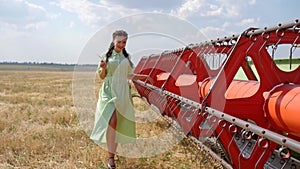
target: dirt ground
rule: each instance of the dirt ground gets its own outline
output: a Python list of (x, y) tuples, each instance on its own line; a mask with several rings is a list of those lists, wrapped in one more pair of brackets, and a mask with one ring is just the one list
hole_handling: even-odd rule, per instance
[[(72, 94), (72, 90), (73, 72), (43, 71), (0, 71), (0, 131), (1, 135), (0, 140), (0, 168), (73, 168), (106, 168), (107, 156), (104, 149), (94, 143), (90, 140), (88, 135), (82, 128), (75, 110)], [(141, 158), (128, 158), (121, 156), (117, 156), (116, 164), (118, 168), (177, 168), (223, 168), (203, 152), (189, 140), (185, 138), (168, 151), (151, 157)], [(137, 137), (150, 137), (160, 133), (170, 126), (162, 117), (158, 117), (155, 122), (139, 124), (137, 124)], [(135, 103), (136, 108), (144, 108), (145, 104), (140, 100), (136, 98)], [(96, 83), (100, 85), (101, 81)]]

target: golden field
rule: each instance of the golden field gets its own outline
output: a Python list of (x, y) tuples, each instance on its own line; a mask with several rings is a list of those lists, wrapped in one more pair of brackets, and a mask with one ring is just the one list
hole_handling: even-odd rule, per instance
[[(62, 168), (66, 169), (81, 168), (106, 168), (107, 156), (104, 149), (92, 142), (89, 138), (88, 134), (81, 128), (79, 120), (75, 111), (72, 94), (72, 90), (73, 72), (47, 71), (22, 71), (4, 70), (0, 72), (0, 131), (1, 135), (0, 140), (0, 168)], [(203, 152), (188, 139), (183, 139), (180, 143), (173, 147), (170, 151), (148, 158), (129, 158), (117, 156), (116, 164), (118, 168), (174, 168), (223, 168)], [(137, 137), (147, 137), (159, 133), (170, 125), (161, 117), (154, 122), (146, 124), (137, 124)], [(143, 107), (146, 105), (139, 100), (135, 99), (135, 105)], [(96, 83), (100, 86), (101, 82)]]

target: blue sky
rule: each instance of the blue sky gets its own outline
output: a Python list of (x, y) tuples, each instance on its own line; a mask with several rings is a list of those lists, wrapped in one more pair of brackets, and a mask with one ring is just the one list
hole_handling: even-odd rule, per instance
[[(274, 26), (280, 23), (290, 22), (300, 17), (299, 7), (300, 5), (300, 0), (189, 0), (92, 0), (56, 0), (52, 1), (44, 0), (0, 0), (0, 61), (35, 62), (78, 63), (78, 59), (91, 41), (97, 32), (101, 32), (106, 27), (127, 17), (148, 13), (168, 15), (182, 20), (198, 29), (208, 40), (235, 34), (239, 34), (249, 27), (257, 27)], [(148, 48), (158, 48), (149, 44), (159, 44), (159, 39), (148, 37), (138, 43), (130, 42), (129, 38), (128, 50), (132, 53), (138, 53), (134, 50), (143, 50), (143, 44), (148, 44)], [(176, 47), (181, 45), (172, 45), (165, 42), (158, 46), (162, 49)], [(108, 47), (110, 42), (108, 38), (102, 38), (107, 40), (103, 42), (102, 46)], [(93, 56), (95, 59), (88, 60), (87, 63), (97, 62), (97, 57)], [(98, 53), (102, 53), (106, 51), (99, 47)], [(138, 49), (134, 49), (135, 43), (140, 45)], [(189, 43), (189, 39), (185, 39), (185, 43)], [(109, 38), (112, 32), (107, 32)], [(191, 43), (197, 40), (191, 38)], [(170, 23), (164, 23), (172, 27)], [(160, 25), (153, 25), (160, 28)]]

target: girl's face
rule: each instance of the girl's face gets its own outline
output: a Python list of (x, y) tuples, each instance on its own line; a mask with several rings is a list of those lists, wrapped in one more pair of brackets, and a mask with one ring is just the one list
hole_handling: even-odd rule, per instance
[(126, 47), (127, 37), (123, 36), (117, 36), (113, 39), (114, 47), (115, 45), (114, 50), (119, 53), (120, 52)]

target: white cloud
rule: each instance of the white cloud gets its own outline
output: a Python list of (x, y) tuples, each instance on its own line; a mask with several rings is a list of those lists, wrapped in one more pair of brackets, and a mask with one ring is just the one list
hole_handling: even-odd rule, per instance
[(232, 18), (239, 17), (248, 6), (249, 5), (254, 5), (256, 2), (256, 0), (246, 1), (224, 0), (214, 0), (210, 1), (206, 0), (185, 0), (185, 1), (180, 7), (175, 10), (171, 10), (170, 14), (173, 15), (183, 18), (187, 18), (195, 16), (199, 16), (208, 17), (212, 16), (224, 18), (224, 17), (228, 18)]
[(217, 5), (214, 5), (212, 4), (208, 6), (210, 7), (206, 9), (210, 9), (209, 10), (201, 12), (201, 16), (220, 16), (222, 14), (223, 10), (223, 9), (222, 7), (218, 7)]
[(224, 28), (230, 27), (232, 25), (228, 22), (226, 22), (221, 26)]
[(140, 0), (136, 1), (128, 0), (101, 0), (101, 2), (98, 2), (104, 4), (103, 2), (106, 2), (106, 4), (113, 5), (119, 5), (124, 7), (128, 9), (137, 9), (143, 11), (148, 11), (148, 12), (153, 10), (162, 11), (169, 11), (177, 7), (181, 4), (183, 0)]
[(173, 15), (177, 16), (181, 18), (186, 18), (194, 14), (200, 10), (198, 9), (201, 9), (204, 5), (203, 0), (187, 0), (186, 2), (182, 4), (179, 8), (175, 10), (171, 10), (170, 14)]
[(243, 20), (235, 24), (238, 26), (242, 26), (245, 27), (256, 25), (259, 21), (261, 19), (257, 18), (246, 18), (248, 19), (243, 19)]
[(251, 5), (255, 5), (256, 4), (256, 0), (250, 0), (248, 3)]
[(8, 40), (12, 38), (18, 38), (24, 36), (24, 33), (23, 33), (19, 31), (18, 30), (18, 26), (16, 24), (12, 24), (5, 22), (0, 21), (0, 31), (1, 35), (0, 38), (0, 42), (2, 41), (6, 42)]
[(75, 22), (73, 21), (72, 20), (69, 24), (69, 28), (73, 28), (75, 26)]
[(9, 30), (16, 30), (17, 29), (17, 25), (13, 24), (12, 24), (5, 22), (0, 21), (0, 32), (7, 32)]
[(43, 22), (30, 23), (24, 26), (26, 27), (23, 28), (27, 29), (31, 29), (30, 30), (34, 29), (35, 30), (39, 30), (47, 26), (47, 22), (45, 22), (41, 21)]
[[(74, 56), (78, 56), (80, 50), (84, 45), (99, 28), (106, 28), (113, 24), (118, 26), (112, 28), (124, 28), (130, 35), (145, 31), (154, 32), (158, 30), (164, 33), (178, 38), (186, 43), (203, 42), (201, 34), (204, 34), (209, 40), (241, 33), (248, 27), (259, 27), (273, 25), (279, 22), (290, 21), (292, 16), (297, 16), (297, 7), (300, 1), (293, 0), (293, 3), (286, 3), (279, 1), (263, 1), (251, 0), (247, 1), (223, 0), (150, 0), (142, 0), (138, 1), (124, 0), (57, 0), (49, 1), (27, 0), (0, 0), (0, 46), (2, 46), (0, 53), (0, 61), (5, 57), (9, 60), (16, 60), (20, 61), (33, 59), (40, 56), (39, 61), (51, 60), (55, 62), (65, 59), (75, 62)], [(150, 16), (146, 18), (140, 17), (134, 17), (126, 22), (126, 18), (122, 20), (123, 17), (127, 17), (132, 15), (145, 13), (143, 12), (171, 14), (176, 17), (183, 18), (197, 27), (200, 32), (196, 35), (187, 35), (190, 31), (180, 27), (178, 22), (162, 21), (157, 18)], [(130, 44), (127, 46), (133, 48), (144, 49), (145, 41), (150, 45), (152, 44), (159, 45), (158, 40), (150, 38), (134, 45)], [(111, 28), (107, 32), (107, 39), (102, 40), (106, 43), (110, 40)], [(261, 6), (271, 4), (269, 9)], [(108, 44), (104, 43), (104, 50), (107, 49)], [(165, 27), (161, 26), (165, 23), (169, 25)], [(133, 38), (128, 42), (133, 43)], [(97, 45), (97, 51), (101, 51)]]
[(44, 28), (48, 21), (55, 18), (57, 14), (53, 14), (47, 11), (43, 6), (30, 2), (26, 0), (14, 0), (10, 1), (5, 1), (0, 2), (0, 8), (1, 14), (0, 19), (8, 24), (13, 24), (20, 30), (27, 30), (31, 29), (35, 30), (39, 29)]
[[(71, 13), (76, 13), (81, 21), (85, 22), (89, 24), (93, 24), (93, 23), (97, 22), (98, 18), (96, 14), (92, 11), (92, 8), (94, 8), (94, 4), (87, 1), (77, 1), (67, 0), (63, 0), (58, 3), (59, 7), (64, 10)], [(99, 10), (101, 11), (100, 8)]]
[[(23, 9), (25, 10), (26, 14), (27, 15), (23, 16), (28, 22), (44, 22), (50, 17), (52, 17), (52, 14), (51, 14), (42, 6), (23, 0), (20, 0), (19, 3), (25, 7)], [(34, 24), (36, 23), (32, 23)]]
[(28, 7), (29, 8), (30, 8), (34, 10), (38, 10), (42, 11), (46, 13), (47, 12), (44, 7), (43, 7), (39, 5), (34, 4), (27, 1), (23, 1)]
[(124, 7), (117, 4), (113, 4), (108, 2), (104, 0), (103, 1), (99, 1), (99, 3), (93, 3), (89, 1), (85, 0), (80, 0), (76, 1), (70, 0), (62, 0), (55, 4), (65, 11), (77, 14), (78, 18), (84, 23), (94, 28), (106, 24), (106, 23), (130, 14), (141, 12), (135, 9), (130, 9), (124, 8)]
[(216, 27), (209, 26), (207, 27), (200, 29), (200, 31), (207, 37), (212, 40), (212, 39), (221, 38), (219, 37), (223, 38), (225, 34), (226, 36), (228, 33), (226, 32), (224, 28)]

